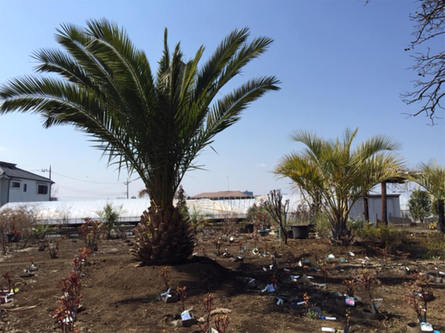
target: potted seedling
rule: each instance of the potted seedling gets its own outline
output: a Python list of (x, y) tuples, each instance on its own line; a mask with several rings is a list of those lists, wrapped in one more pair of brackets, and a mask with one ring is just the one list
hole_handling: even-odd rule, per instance
[(48, 248), (49, 254), (51, 259), (54, 259), (58, 257), (58, 242), (56, 241), (50, 241), (48, 244)]
[(185, 286), (179, 287), (179, 285), (176, 289), (176, 293), (181, 303), (182, 307), (182, 311), (180, 315), (181, 321), (183, 326), (185, 327), (189, 327), (196, 323), (196, 319), (192, 316), (191, 311), (191, 309), (185, 309), (185, 302), (187, 295), (187, 287)]
[(364, 288), (366, 292), (366, 293), (369, 298), (371, 309), (370, 309), (372, 314), (377, 315), (378, 313), (377, 307), (374, 301), (373, 294), (374, 289), (378, 284), (379, 286), (380, 282), (377, 278), (375, 272), (371, 271), (367, 269), (363, 269), (357, 279), (358, 280), (358, 284)]
[(168, 267), (162, 267), (160, 270), (160, 276), (164, 284), (165, 291), (160, 294), (159, 299), (165, 302), (165, 303), (169, 303), (177, 301), (178, 298), (176, 293), (171, 291), (171, 289), (169, 281), (169, 272), (170, 272)]
[[(417, 273), (415, 276), (415, 280), (410, 284), (408, 284), (409, 290), (407, 297), (408, 304), (410, 305), (416, 314), (418, 322), (422, 331), (428, 331), (430, 328), (432, 331), (432, 325), (427, 322), (427, 317), (428, 303), (434, 299), (434, 296), (429, 286), (428, 280), (424, 274)], [(414, 323), (408, 323), (408, 327), (413, 329), (411, 331), (418, 330), (418, 326)]]

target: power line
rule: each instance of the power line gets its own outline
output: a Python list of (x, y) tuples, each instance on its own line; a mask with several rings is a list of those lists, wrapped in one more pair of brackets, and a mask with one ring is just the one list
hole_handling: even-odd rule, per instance
[(103, 185), (118, 185), (121, 183), (117, 182), (112, 183), (106, 182), (100, 182), (89, 180), (77, 178), (65, 175), (58, 172), (55, 172), (53, 169), (52, 173), (59, 175), (59, 176), (67, 178), (72, 180), (79, 181), (96, 184)]

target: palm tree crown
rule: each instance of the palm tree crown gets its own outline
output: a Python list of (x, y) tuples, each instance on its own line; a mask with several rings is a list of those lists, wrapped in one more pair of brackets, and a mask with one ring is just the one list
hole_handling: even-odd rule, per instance
[(135, 48), (125, 32), (117, 26), (105, 20), (88, 22), (85, 30), (72, 25), (63, 25), (57, 31), (56, 39), (64, 50), (40, 50), (33, 55), (39, 62), (36, 71), (57, 74), (58, 77), (27, 77), (13, 80), (0, 89), (0, 97), (4, 99), (0, 111), (35, 111), (44, 117), (44, 126), (71, 124), (89, 134), (97, 147), (108, 156), (110, 164), (116, 163), (138, 173), (148, 190), (152, 203), (160, 206), (171, 205), (174, 194), (186, 171), (193, 166), (192, 162), (200, 150), (211, 143), (215, 135), (231, 125), (239, 119), (241, 111), (268, 90), (276, 90), (278, 82), (275, 77), (269, 76), (250, 80), (232, 92), (211, 103), (223, 86), (239, 73), (248, 62), (263, 53), (272, 41), (268, 38), (262, 37), (246, 43), (249, 33), (247, 28), (236, 30), (227, 36), (207, 62), (201, 68), (197, 67), (205, 49), (202, 45), (191, 60), (185, 61), (178, 42), (171, 54), (167, 44), (167, 29), (164, 35), (164, 51), (155, 76), (152, 71), (145, 53)]
[(417, 171), (411, 173), (411, 179), (418, 184), (424, 188), (435, 200), (436, 209), (438, 216), (438, 220), (437, 227), (439, 231), (445, 232), (445, 218), (444, 213), (445, 191), (445, 169), (439, 165), (435, 163), (426, 164), (422, 163)]
[(145, 185), (151, 201), (150, 208), (144, 213), (136, 230), (135, 254), (144, 262), (149, 264), (180, 263), (192, 254), (194, 245), (193, 233), (187, 220), (173, 204), (174, 195), (186, 171), (193, 167), (192, 163), (199, 152), (213, 141), (215, 135), (236, 122), (240, 117), (240, 113), (252, 102), (269, 90), (278, 90), (278, 80), (272, 76), (260, 77), (246, 82), (232, 92), (216, 100), (224, 86), (239, 73), (244, 66), (264, 52), (273, 40), (262, 36), (248, 43), (249, 32), (247, 28), (235, 30), (225, 38), (203, 66), (198, 66), (204, 51), (202, 45), (191, 60), (185, 60), (178, 43), (171, 54), (167, 44), (167, 29), (164, 34), (164, 49), (156, 74), (153, 74), (145, 53), (135, 48), (125, 32), (117, 26), (105, 20), (88, 22), (85, 30), (72, 25), (62, 25), (57, 34), (57, 40), (64, 50), (42, 50), (34, 54), (39, 63), (36, 71), (57, 74), (47, 77), (27, 77), (11, 81), (0, 89), (0, 98), (4, 99), (0, 109), (2, 113), (13, 111), (34, 111), (43, 116), (45, 127), (60, 124), (71, 124), (89, 134), (97, 147), (107, 155), (109, 164), (117, 164), (119, 169), (124, 165), (131, 172), (137, 172)]

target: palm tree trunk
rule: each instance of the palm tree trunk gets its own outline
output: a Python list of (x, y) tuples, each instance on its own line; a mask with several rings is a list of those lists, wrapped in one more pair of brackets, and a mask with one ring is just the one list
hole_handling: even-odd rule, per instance
[(364, 214), (364, 218), (365, 222), (369, 222), (369, 209), (367, 193), (363, 196), (363, 202)]
[(144, 212), (139, 223), (135, 228), (136, 242), (135, 255), (145, 264), (153, 265), (172, 264), (177, 264), (186, 260), (192, 254), (194, 247), (194, 236), (193, 229), (190, 225), (187, 217), (182, 215), (179, 209), (170, 205), (165, 208), (161, 208), (152, 202), (150, 208)]

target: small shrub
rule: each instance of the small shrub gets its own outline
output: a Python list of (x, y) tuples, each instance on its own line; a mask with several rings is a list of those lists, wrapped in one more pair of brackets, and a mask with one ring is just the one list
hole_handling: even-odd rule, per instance
[(97, 221), (95, 221), (89, 218), (85, 218), (84, 220), (85, 222), (79, 227), (79, 231), (81, 235), (85, 242), (85, 246), (91, 250), (93, 251), (97, 251), (98, 249), (98, 243), (100, 238), (103, 233), (103, 229), (101, 223)]
[(430, 233), (425, 239), (420, 240), (420, 247), (423, 248), (424, 253), (423, 253), (422, 257), (429, 258), (437, 257), (441, 258), (445, 258), (445, 235), (440, 232)]
[(34, 213), (23, 208), (19, 208), (17, 209), (5, 209), (0, 212), (0, 238), (2, 249), (2, 253), (5, 255), (7, 252), (8, 247), (7, 243), (10, 241), (16, 242), (23, 238), (22, 247), (25, 247), (32, 236), (32, 228), (35, 223), (35, 218)]
[(331, 238), (332, 234), (331, 224), (328, 218), (325, 214), (320, 213), (316, 215), (314, 219), (315, 223), (315, 231), (318, 235), (320, 238), (327, 239)]
[(48, 245), (48, 249), (49, 253), (51, 259), (54, 259), (58, 257), (58, 242), (56, 241), (50, 241)]
[(123, 211), (122, 206), (115, 208), (108, 202), (101, 211), (95, 213), (102, 219), (103, 223), (102, 225), (105, 230), (106, 236), (108, 239), (117, 237), (121, 234), (121, 230), (117, 224), (119, 218)]
[(375, 227), (368, 223), (362, 227), (355, 230), (355, 235), (359, 237), (362, 241), (374, 243), (383, 248), (387, 248), (391, 251), (393, 251), (402, 245), (407, 239), (406, 232), (396, 230), (391, 227), (387, 226), (381, 226)]

